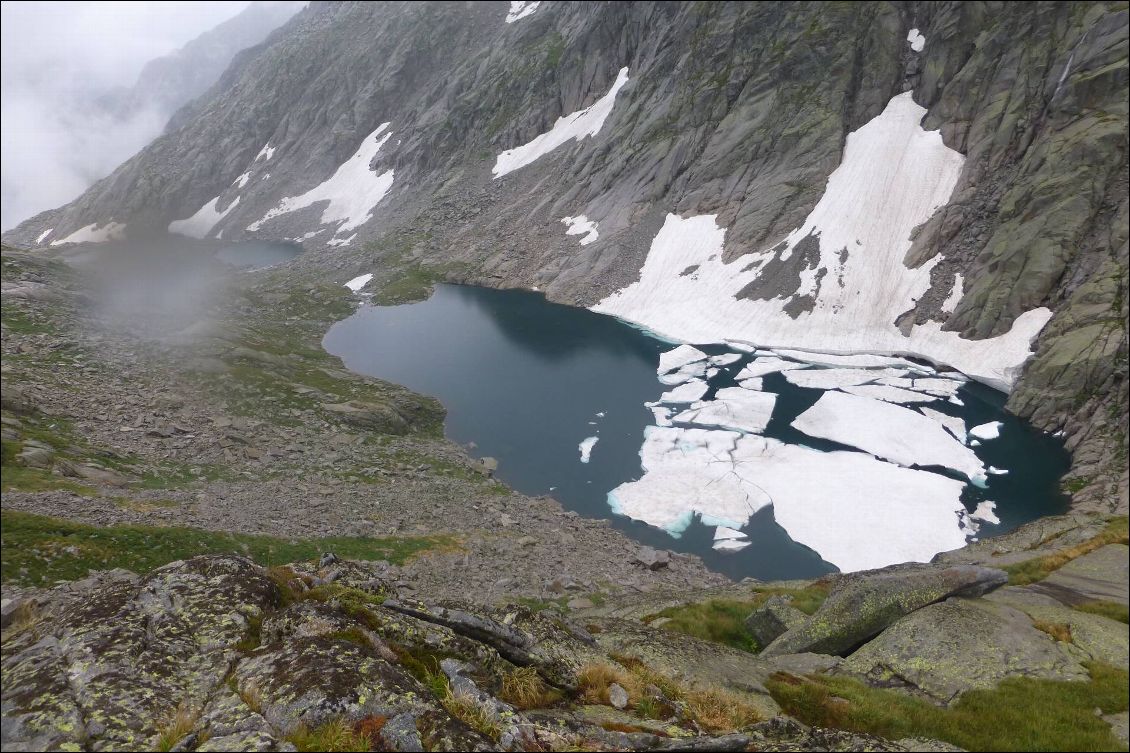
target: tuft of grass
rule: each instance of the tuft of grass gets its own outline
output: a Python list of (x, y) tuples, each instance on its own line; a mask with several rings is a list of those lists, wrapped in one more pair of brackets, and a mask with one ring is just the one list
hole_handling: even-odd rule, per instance
[(338, 718), (314, 728), (302, 724), (285, 738), (301, 752), (315, 752), (332, 753), (342, 751), (367, 751), (372, 749), (374, 745), (373, 738), (356, 726), (343, 719)]
[(245, 555), (266, 566), (276, 563), (315, 559), (326, 551), (333, 551), (343, 558), (363, 560), (383, 560), (401, 564), (425, 551), (455, 547), (454, 539), (445, 536), (363, 538), (359, 537), (334, 537), (298, 540), (177, 527), (127, 526), (100, 527), (4, 509), (0, 515), (0, 581), (16, 580), (34, 585), (50, 584), (57, 580), (73, 580), (85, 577), (88, 571), (120, 567), (142, 574), (170, 562), (198, 555), (230, 553)]
[(1049, 622), (1041, 620), (1036, 620), (1033, 624), (1035, 628), (1049, 635), (1057, 641), (1067, 643), (1072, 643), (1073, 641), (1070, 625), (1065, 623)]
[(813, 614), (826, 598), (828, 591), (822, 584), (813, 584), (805, 589), (759, 588), (753, 598), (747, 600), (727, 599), (717, 599), (669, 608), (649, 617), (648, 621), (666, 618), (661, 628), (757, 654), (762, 649), (744, 624), (746, 618), (772, 596), (785, 595), (792, 597), (792, 605), (806, 614)]
[(169, 751), (186, 736), (192, 732), (200, 715), (200, 710), (181, 703), (169, 717), (158, 725), (158, 738), (155, 750), (163, 752)]
[(991, 690), (970, 690), (948, 709), (896, 691), (872, 688), (853, 678), (838, 676), (813, 676), (805, 678), (779, 673), (768, 680), (767, 687), (784, 712), (810, 725), (831, 727), (896, 739), (918, 737), (942, 740), (968, 750), (993, 751), (1020, 750), (1064, 750), (1081, 751), (1126, 750), (1094, 710), (1098, 709), (1107, 714), (1126, 711), (1130, 702), (1127, 671), (1099, 663), (1088, 664), (1091, 680), (1082, 682), (1056, 681), (1017, 677), (1007, 679)]
[(667, 701), (683, 701), (689, 717), (705, 730), (717, 733), (732, 731), (754, 724), (762, 719), (760, 712), (740, 694), (717, 687), (687, 687), (651, 668), (635, 657), (621, 656), (613, 658), (623, 665), (623, 669), (607, 663), (590, 663), (580, 669), (577, 676), (578, 695), (586, 703), (610, 705), (608, 688), (615, 682), (628, 691), (629, 707), (641, 718), (661, 718), (666, 715), (663, 702), (659, 699), (648, 695), (646, 688), (656, 686)]
[(20, 604), (13, 613), (8, 627), (0, 638), (0, 643), (4, 643), (22, 634), (37, 630), (43, 619), (37, 602), (29, 599)]
[(501, 699), (514, 706), (521, 709), (542, 708), (549, 706), (561, 699), (560, 693), (549, 687), (534, 667), (518, 667), (513, 670), (503, 673), (500, 695)]
[(251, 711), (257, 714), (261, 714), (263, 698), (261, 690), (256, 682), (250, 681), (242, 686), (238, 686), (236, 691), (243, 702)]
[(439, 670), (435, 672), (425, 671), (423, 682), (448, 712), (488, 738), (496, 741), (501, 737), (502, 729), (500, 721), (492, 711), (475, 699), (453, 693), (447, 677)]
[(1099, 615), (1117, 621), (1124, 623), (1130, 623), (1130, 610), (1127, 605), (1116, 602), (1103, 600), (1097, 600), (1086, 602), (1081, 604), (1073, 605), (1073, 609), (1082, 612)]
[(1013, 585), (1024, 585), (1040, 581), (1069, 562), (1109, 544), (1130, 544), (1130, 520), (1126, 515), (1110, 520), (1099, 534), (1084, 542), (1049, 555), (1035, 558), (1003, 567), (1010, 574), (1009, 582)]

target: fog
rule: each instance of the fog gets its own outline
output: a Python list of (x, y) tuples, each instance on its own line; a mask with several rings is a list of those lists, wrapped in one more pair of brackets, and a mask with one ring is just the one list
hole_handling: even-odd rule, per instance
[(0, 227), (6, 230), (36, 213), (70, 201), (158, 135), (171, 113), (145, 107), (123, 119), (98, 106), (98, 99), (117, 87), (133, 86), (145, 62), (168, 54), (249, 6), (247, 0), (211, 2), (0, 2), (2, 49), (0, 112), (2, 173), (0, 203)]

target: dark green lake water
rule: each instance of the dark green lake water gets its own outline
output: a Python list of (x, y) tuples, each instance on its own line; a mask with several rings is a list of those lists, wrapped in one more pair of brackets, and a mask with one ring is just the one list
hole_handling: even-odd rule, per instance
[[(498, 477), (525, 495), (552, 495), (566, 507), (588, 517), (611, 519), (615, 526), (643, 544), (700, 555), (711, 568), (732, 576), (768, 579), (808, 577), (835, 570), (810, 549), (795, 542), (773, 520), (771, 507), (759, 511), (744, 528), (753, 545), (735, 554), (713, 550), (713, 530), (696, 521), (679, 537), (611, 512), (607, 497), (612, 488), (642, 476), (639, 452), (653, 414), (644, 406), (669, 389), (656, 379), (659, 354), (673, 347), (613, 318), (548, 302), (538, 293), (439, 284), (432, 298), (418, 303), (388, 307), (362, 306), (354, 315), (330, 328), (323, 346), (354, 371), (394, 382), (441, 400), (448, 410), (446, 433), (454, 441), (474, 444), (473, 455), (499, 459)], [(980, 537), (997, 535), (1035, 518), (1064, 511), (1067, 502), (1058, 490), (1058, 478), (1067, 470), (1069, 458), (1058, 440), (1033, 430), (1002, 410), (1005, 395), (971, 382), (958, 392), (964, 407), (938, 400), (928, 406), (964, 418), (970, 427), (995, 420), (1004, 422), (1000, 437), (974, 448), (984, 463), (1011, 471), (1006, 475), (990, 475), (986, 490), (967, 484), (962, 501), (971, 511), (984, 499), (994, 499), (1000, 525), (982, 524)], [(764, 389), (779, 395), (766, 436), (819, 449), (848, 449), (841, 445), (803, 435), (788, 424), (817, 400), (822, 391), (793, 386), (780, 373), (765, 376)], [(733, 377), (752, 357), (748, 355), (710, 380), (711, 388), (733, 385)], [(578, 443), (589, 436), (599, 436), (588, 464), (581, 464)], [(726, 352), (725, 347), (700, 347), (710, 354)]]

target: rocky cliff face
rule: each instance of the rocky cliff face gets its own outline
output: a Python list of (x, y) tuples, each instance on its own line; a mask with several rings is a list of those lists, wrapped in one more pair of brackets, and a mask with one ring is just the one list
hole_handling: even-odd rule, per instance
[[(903, 329), (935, 322), (972, 340), (1002, 335), (1023, 312), (1045, 306), (1055, 311), (1010, 399), (1010, 407), (1046, 430), (1065, 430), (1076, 459), (1073, 482), (1079, 504), (1126, 507), (1127, 11), (1118, 3), (826, 3), (799, 4), (550, 2), (519, 18), (502, 3), (315, 3), (265, 44), (238, 59), (209, 93), (178, 115), (167, 133), (72, 204), (37, 216), (5, 236), (7, 242), (34, 247), (97, 235), (110, 222), (125, 223), (127, 235), (165, 230), (175, 220), (185, 232), (224, 238), (298, 238), (317, 253), (303, 262), (333, 270), (428, 266), (438, 276), (496, 286), (537, 286), (555, 300), (588, 306), (635, 280), (666, 214), (713, 215), (726, 232), (726, 261), (765, 251), (803, 224), (842, 158), (848, 135), (879, 115), (893, 97), (907, 90), (927, 112), (921, 124), (966, 158), (948, 204), (915, 230), (906, 265), (930, 264), (930, 286), (896, 322)], [(582, 214), (599, 227), (599, 238), (582, 246), (560, 222)], [(545, 154), (508, 172), (498, 155), (514, 158)], [(784, 300), (799, 290), (769, 291)]]

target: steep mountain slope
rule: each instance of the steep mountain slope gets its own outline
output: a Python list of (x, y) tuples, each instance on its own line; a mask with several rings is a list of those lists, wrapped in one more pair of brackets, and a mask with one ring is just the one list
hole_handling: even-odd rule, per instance
[[(909, 344), (922, 331), (961, 344), (1002, 337), (1015, 351), (987, 381), (1012, 388), (1009, 407), (1048, 431), (1064, 430), (1076, 458), (1072, 485), (1078, 504), (1126, 508), (1127, 37), (1127, 10), (1120, 3), (554, 3), (474, 3), (315, 3), (262, 46), (238, 58), (210, 92), (177, 116), (167, 133), (74, 203), (32, 218), (4, 238), (28, 247), (167, 230), (200, 236), (294, 238), (319, 251), (303, 263), (348, 272), (424, 265), (435, 276), (497, 286), (537, 286), (555, 300), (591, 306), (638, 280), (669, 213), (715, 223), (719, 261), (736, 271), (757, 266), (756, 284), (737, 293), (738, 306), (767, 301), (800, 326), (832, 303), (820, 279), (882, 252), (884, 269), (916, 277), (897, 292), (894, 310), (850, 347), (891, 351), (899, 333), (908, 338), (906, 350), (947, 362), (950, 349)], [(921, 129), (940, 131), (942, 173), (879, 154), (876, 175), (886, 171), (929, 195), (911, 214), (868, 218), (874, 225), (898, 224), (898, 238), (868, 241), (857, 255), (818, 245), (861, 217), (847, 200), (808, 237), (789, 237), (813, 218), (849, 148), (906, 91), (920, 109)], [(896, 206), (897, 181), (867, 184), (872, 207)], [(1032, 360), (1016, 374), (1026, 340), (1038, 332)], [(582, 239), (566, 233), (565, 218), (594, 230)]]

